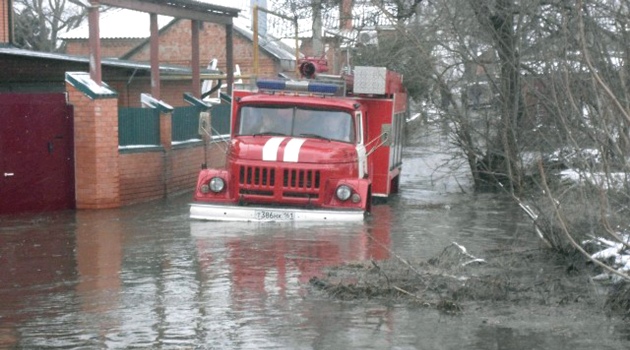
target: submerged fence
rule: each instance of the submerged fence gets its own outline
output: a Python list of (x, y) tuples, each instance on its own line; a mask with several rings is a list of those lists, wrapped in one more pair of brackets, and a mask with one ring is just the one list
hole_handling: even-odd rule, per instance
[[(160, 146), (160, 114), (159, 110), (152, 108), (119, 108), (118, 124), (119, 144), (120, 147), (151, 147)], [(200, 108), (195, 106), (189, 106), (187, 107), (178, 107), (174, 108), (171, 117), (172, 142), (177, 142), (196, 141), (201, 139), (198, 128)], [(229, 134), (230, 130), (230, 104), (222, 104), (213, 107), (211, 111), (212, 117), (212, 137)]]

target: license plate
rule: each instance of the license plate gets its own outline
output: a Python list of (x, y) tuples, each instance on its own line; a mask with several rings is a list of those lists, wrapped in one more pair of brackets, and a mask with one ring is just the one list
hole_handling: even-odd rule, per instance
[(282, 221), (294, 221), (295, 217), (293, 212), (278, 211), (266, 210), (258, 210), (254, 213), (257, 220), (261, 220)]

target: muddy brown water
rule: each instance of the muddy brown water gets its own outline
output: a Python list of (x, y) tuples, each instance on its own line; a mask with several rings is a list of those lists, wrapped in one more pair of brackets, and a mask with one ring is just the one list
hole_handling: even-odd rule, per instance
[(468, 193), (464, 165), (457, 162), (443, 163), (452, 156), (446, 139), (434, 138), (406, 148), (401, 193), (387, 204), (375, 206), (373, 216), (364, 223), (338, 225), (331, 222), (313, 225), (192, 222), (187, 218), (189, 193), (162, 201), (113, 210), (64, 212), (0, 217), (0, 348), (37, 349), (350, 349), (630, 349), (629, 333), (623, 321), (606, 315), (599, 304), (565, 306), (541, 304), (537, 306), (487, 302), (468, 305), (460, 314), (448, 315), (436, 309), (374, 300), (341, 301), (311, 290), (308, 280), (324, 274), (327, 268), (350, 262), (402, 258), (417, 261), (433, 258), (454, 241), (466, 247), (470, 253), (481, 258), (492, 249), (537, 249), (531, 225), (514, 204), (498, 195), (475, 195)]

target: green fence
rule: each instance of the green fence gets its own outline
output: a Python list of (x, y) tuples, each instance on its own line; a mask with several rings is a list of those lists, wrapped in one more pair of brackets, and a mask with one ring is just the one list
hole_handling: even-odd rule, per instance
[(198, 132), (199, 114), (201, 110), (197, 107), (193, 106), (187, 107), (175, 107), (172, 116), (172, 142), (178, 142), (190, 140), (200, 139)]
[(222, 104), (214, 106), (211, 111), (212, 119), (213, 136), (221, 135), (225, 135), (230, 133), (230, 122), (231, 104)]
[(119, 108), (118, 123), (119, 146), (160, 146), (159, 116), (159, 111), (151, 108)]
[[(172, 119), (172, 139), (174, 142), (200, 139), (201, 135), (198, 134), (199, 116), (202, 110), (194, 106), (188, 107), (176, 107), (173, 112)], [(211, 124), (212, 130), (212, 136), (226, 135), (230, 133), (230, 120), (231, 106), (227, 104), (214, 105), (210, 111), (212, 118)]]
[[(159, 118), (160, 114), (159, 110), (151, 108), (119, 108), (119, 115), (118, 119), (119, 125), (119, 146), (160, 146)], [(193, 106), (181, 107), (174, 108), (172, 115), (172, 142), (179, 142), (191, 140), (197, 140), (201, 138), (198, 132), (198, 128), (200, 108)], [(231, 106), (228, 104), (222, 104), (213, 107), (211, 111), (212, 119), (212, 136), (225, 135), (230, 133), (230, 118)]]

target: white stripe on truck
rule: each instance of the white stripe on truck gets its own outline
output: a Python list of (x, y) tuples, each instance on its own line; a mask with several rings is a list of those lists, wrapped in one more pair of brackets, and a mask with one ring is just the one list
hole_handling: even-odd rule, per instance
[(287, 144), (285, 148), (284, 153), (283, 162), (298, 162), (299, 154), (301, 147), (306, 140), (298, 138), (292, 138)]
[(263, 161), (277, 161), (277, 157), (280, 144), (282, 143), (285, 138), (283, 137), (271, 137), (265, 144), (263, 148)]

